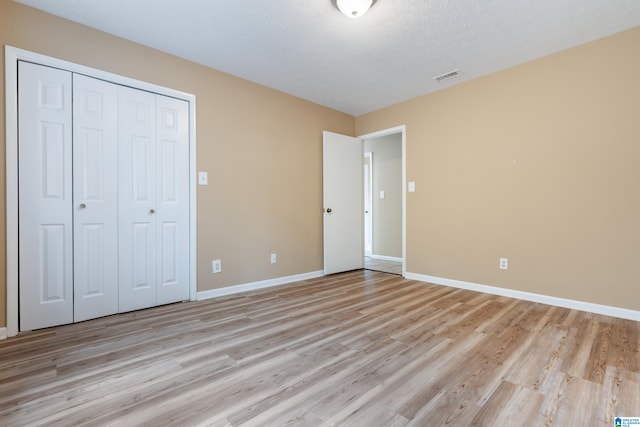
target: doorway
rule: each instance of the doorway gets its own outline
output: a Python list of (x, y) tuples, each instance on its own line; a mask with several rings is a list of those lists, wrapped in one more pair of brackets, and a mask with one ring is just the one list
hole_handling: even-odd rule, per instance
[(365, 255), (364, 264), (365, 269), (402, 275), (405, 271), (405, 195), (404, 187), (405, 179), (405, 137), (404, 126), (364, 135), (360, 137), (364, 142), (364, 159), (363, 163), (364, 189), (364, 251)]
[[(406, 251), (406, 139), (405, 125), (367, 134), (356, 138), (323, 131), (323, 233), (324, 275), (339, 272), (365, 268), (365, 216), (365, 207), (364, 192), (365, 180), (363, 174), (364, 144), (366, 140), (375, 139), (389, 135), (396, 135), (400, 142), (400, 173), (399, 188), (395, 186), (395, 196), (400, 196), (400, 257), (396, 249), (396, 255), (383, 255), (377, 253), (375, 269), (380, 269), (383, 260), (395, 263), (393, 273), (405, 275), (406, 271), (405, 255)], [(376, 241), (374, 235), (372, 241), (372, 252)], [(386, 192), (382, 196), (386, 198)], [(377, 192), (379, 198), (381, 193)]]

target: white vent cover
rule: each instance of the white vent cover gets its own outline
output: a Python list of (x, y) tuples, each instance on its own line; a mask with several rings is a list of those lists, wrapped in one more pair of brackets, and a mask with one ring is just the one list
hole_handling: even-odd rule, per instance
[(433, 79), (439, 82), (453, 78), (459, 75), (460, 74), (460, 70), (458, 69), (454, 69), (456, 70), (453, 70), (437, 76), (435, 76), (431, 79)]

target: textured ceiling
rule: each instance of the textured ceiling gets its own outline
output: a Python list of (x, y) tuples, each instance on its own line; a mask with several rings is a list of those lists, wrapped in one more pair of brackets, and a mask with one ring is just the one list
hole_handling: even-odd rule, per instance
[[(329, 0), (18, 0), (23, 3), (89, 26), (356, 116), (486, 74), (640, 25), (640, 0), (378, 0), (369, 13), (358, 19), (348, 19), (340, 13)], [(431, 77), (459, 68), (461, 75), (445, 82), (435, 82)]]

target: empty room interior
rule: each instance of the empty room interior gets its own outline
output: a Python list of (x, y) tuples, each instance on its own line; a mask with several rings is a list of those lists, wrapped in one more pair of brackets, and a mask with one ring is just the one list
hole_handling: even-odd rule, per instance
[(635, 0), (450, 1), (436, 0), (169, 1), (165, 0), (0, 0), (0, 80), (1, 183), (0, 277), (0, 425), (422, 426), (569, 425), (609, 426), (640, 419), (640, 409), (640, 3)]

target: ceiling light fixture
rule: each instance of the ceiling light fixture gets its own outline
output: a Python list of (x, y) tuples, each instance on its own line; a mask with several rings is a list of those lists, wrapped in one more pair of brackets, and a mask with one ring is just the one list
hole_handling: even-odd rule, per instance
[(350, 18), (355, 18), (359, 17), (363, 15), (372, 7), (376, 0), (334, 0), (334, 3), (339, 10), (346, 16)]

